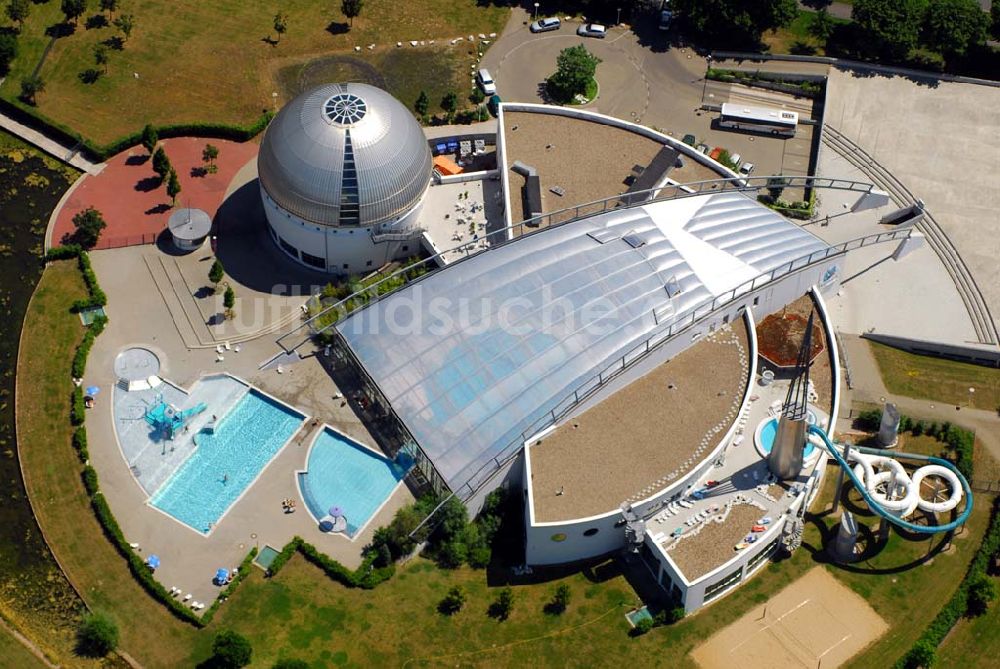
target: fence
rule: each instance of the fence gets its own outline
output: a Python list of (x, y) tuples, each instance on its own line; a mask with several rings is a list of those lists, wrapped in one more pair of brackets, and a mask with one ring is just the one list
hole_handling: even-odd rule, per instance
[(101, 237), (93, 248), (95, 250), (103, 250), (151, 244), (155, 244), (160, 233), (145, 233), (140, 235), (105, 237)]

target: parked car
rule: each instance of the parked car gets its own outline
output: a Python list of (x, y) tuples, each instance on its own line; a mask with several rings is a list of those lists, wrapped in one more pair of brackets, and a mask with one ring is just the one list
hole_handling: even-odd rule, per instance
[(660, 12), (659, 26), (658, 26), (659, 30), (664, 31), (669, 30), (673, 18), (673, 14), (669, 9), (665, 9)]
[(582, 24), (578, 29), (576, 33), (580, 36), (599, 38), (605, 38), (607, 34), (607, 30), (605, 26), (593, 23)]
[(485, 95), (490, 96), (497, 93), (496, 86), (494, 81), (487, 69), (483, 68), (478, 71), (476, 76), (477, 82), (479, 86)]
[(753, 172), (755, 168), (754, 164), (750, 162), (744, 162), (739, 169), (739, 173), (745, 176), (749, 176)]
[(561, 26), (561, 22), (559, 18), (555, 17), (547, 17), (535, 21), (530, 24), (529, 28), (532, 33), (537, 33), (558, 30)]

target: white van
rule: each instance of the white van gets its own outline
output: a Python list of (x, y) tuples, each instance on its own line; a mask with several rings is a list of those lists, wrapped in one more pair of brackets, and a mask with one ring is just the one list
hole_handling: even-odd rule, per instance
[(487, 69), (484, 68), (479, 70), (476, 76), (477, 82), (479, 86), (485, 95), (492, 95), (496, 94), (496, 87), (493, 79)]

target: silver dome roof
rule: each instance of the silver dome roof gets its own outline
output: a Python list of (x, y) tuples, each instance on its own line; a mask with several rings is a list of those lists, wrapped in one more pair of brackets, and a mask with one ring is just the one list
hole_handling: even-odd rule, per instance
[(258, 157), (259, 182), (270, 197), (283, 209), (305, 220), (330, 226), (372, 226), (392, 219), (408, 211), (422, 196), (429, 184), (431, 169), (431, 153), (422, 129), (407, 108), (385, 91), (367, 84), (351, 83), (324, 85), (301, 94), (280, 110), (266, 130)]

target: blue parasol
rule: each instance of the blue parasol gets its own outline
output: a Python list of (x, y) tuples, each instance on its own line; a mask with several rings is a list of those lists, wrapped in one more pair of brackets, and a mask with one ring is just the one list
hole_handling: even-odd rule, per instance
[(220, 584), (225, 583), (229, 575), (229, 571), (223, 568), (218, 568), (215, 578), (216, 582)]
[(95, 396), (101, 391), (100, 387), (96, 386), (90, 386), (85, 389), (86, 394), (91, 396)]
[(152, 569), (157, 569), (160, 565), (160, 559), (156, 554), (152, 554), (147, 557), (146, 564)]

